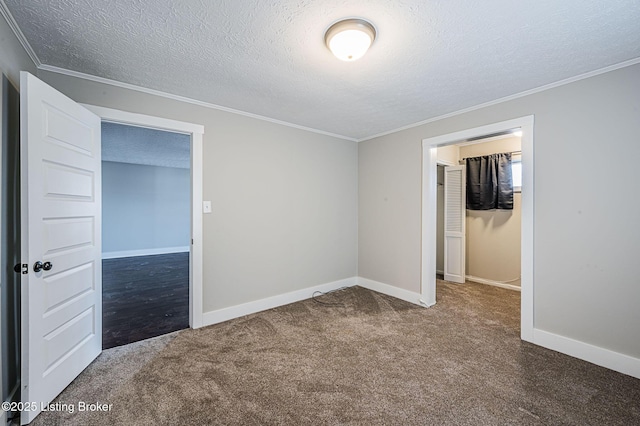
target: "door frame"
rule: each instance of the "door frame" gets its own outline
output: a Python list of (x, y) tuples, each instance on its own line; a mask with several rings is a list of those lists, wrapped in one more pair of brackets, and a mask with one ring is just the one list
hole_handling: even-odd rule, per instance
[(192, 242), (190, 247), (189, 284), (189, 324), (192, 329), (203, 327), (203, 243), (202, 234), (203, 212), (203, 168), (202, 161), (204, 126), (196, 124), (134, 113), (108, 108), (85, 104), (80, 104), (102, 118), (102, 122), (107, 122), (186, 134), (191, 136), (191, 147), (190, 151), (191, 159), (191, 234)]
[(452, 145), (468, 140), (511, 131), (518, 128), (522, 130), (521, 146), (523, 174), (522, 178), (521, 255), (521, 339), (533, 343), (534, 317), (534, 116), (531, 115), (424, 139), (422, 143), (422, 247), (421, 270), (421, 295), (426, 305), (431, 306), (436, 304), (436, 244), (437, 222), (437, 147)]

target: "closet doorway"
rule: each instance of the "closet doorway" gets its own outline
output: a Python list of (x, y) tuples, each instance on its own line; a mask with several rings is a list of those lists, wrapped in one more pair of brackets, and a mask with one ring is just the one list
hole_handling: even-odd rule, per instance
[[(472, 282), (490, 285), (520, 291), (521, 273), (520, 242), (521, 222), (521, 132), (515, 132), (438, 148), (437, 175), (437, 204), (436, 271), (438, 278), (460, 283)], [(460, 200), (463, 204), (455, 214), (460, 214), (463, 223), (454, 225), (463, 225), (464, 238), (454, 239), (449, 236), (445, 237), (445, 193), (450, 200), (452, 192), (444, 184), (452, 181), (445, 179), (445, 169), (452, 175), (452, 167), (465, 164), (465, 159), (493, 155), (508, 152), (510, 164), (506, 167), (512, 176), (512, 208), (494, 208), (483, 210), (465, 207), (465, 199)], [(460, 262), (461, 271), (454, 275), (447, 269)], [(445, 247), (452, 244), (458, 245), (458, 239), (462, 245), (459, 249), (449, 247), (445, 252)], [(463, 257), (446, 263), (449, 255)], [(460, 191), (459, 184), (453, 181), (453, 191)], [(467, 173), (465, 168), (461, 173)]]
[(436, 303), (437, 203), (437, 176), (438, 148), (481, 139), (490, 136), (503, 135), (518, 130), (522, 131), (521, 145), (522, 165), (521, 249), (521, 309), (520, 332), (522, 340), (533, 341), (534, 320), (533, 315), (534, 310), (533, 249), (534, 244), (533, 233), (534, 219), (533, 192), (533, 172), (534, 168), (533, 149), (533, 115), (505, 121), (434, 137), (423, 140), (422, 163), (422, 257), (421, 291), (423, 303), (430, 307)]

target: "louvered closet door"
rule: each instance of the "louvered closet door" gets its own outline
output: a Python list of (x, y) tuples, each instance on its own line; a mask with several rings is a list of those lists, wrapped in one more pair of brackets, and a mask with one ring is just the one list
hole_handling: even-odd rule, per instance
[(444, 242), (444, 280), (460, 283), (465, 283), (465, 225), (466, 179), (464, 166), (450, 166), (445, 168), (445, 176), (444, 199), (445, 199), (444, 220), (445, 235)]

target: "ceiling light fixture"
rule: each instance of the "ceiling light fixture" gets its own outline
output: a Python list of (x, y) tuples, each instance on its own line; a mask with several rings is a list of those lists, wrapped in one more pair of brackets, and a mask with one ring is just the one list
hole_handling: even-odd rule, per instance
[(345, 61), (354, 61), (362, 57), (376, 38), (376, 31), (372, 24), (365, 20), (361, 19), (345, 19), (335, 23), (329, 27), (325, 34), (325, 44), (338, 59)]

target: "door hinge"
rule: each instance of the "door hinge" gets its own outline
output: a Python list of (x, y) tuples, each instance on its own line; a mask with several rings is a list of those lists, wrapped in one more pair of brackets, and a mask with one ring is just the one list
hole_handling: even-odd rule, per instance
[(14, 265), (14, 271), (17, 273), (28, 274), (29, 269), (28, 264), (19, 264), (21, 263)]

